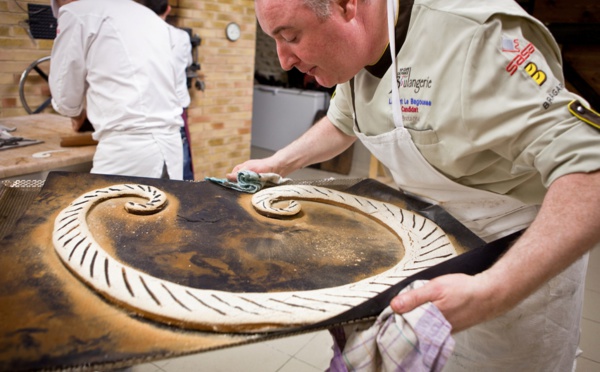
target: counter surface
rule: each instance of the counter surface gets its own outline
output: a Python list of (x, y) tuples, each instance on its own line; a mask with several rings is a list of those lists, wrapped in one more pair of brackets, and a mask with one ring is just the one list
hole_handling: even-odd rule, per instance
[[(54, 114), (38, 114), (16, 117), (0, 118), (0, 125), (11, 128), (16, 127), (16, 131), (10, 133), (14, 136), (43, 141), (42, 143), (22, 147), (0, 150), (0, 179), (13, 178), (24, 175), (49, 171), (88, 163), (92, 161), (96, 146), (61, 147), (60, 143), (63, 136), (71, 136), (75, 134), (71, 127), (71, 122), (69, 118)], [(51, 152), (48, 157), (33, 157), (34, 154), (60, 150), (60, 152)]]

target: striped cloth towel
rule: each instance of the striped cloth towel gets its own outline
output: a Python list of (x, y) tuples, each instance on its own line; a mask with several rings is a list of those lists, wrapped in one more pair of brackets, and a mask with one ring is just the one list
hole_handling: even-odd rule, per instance
[[(451, 326), (433, 303), (427, 303), (406, 314), (397, 314), (388, 306), (373, 323), (361, 323), (334, 328), (330, 331), (334, 339), (334, 354), (328, 371), (335, 372), (359, 371), (364, 372), (397, 371), (418, 372), (433, 371), (437, 372), (442, 370), (454, 347), (454, 340), (451, 336)], [(426, 281), (416, 281), (403, 290), (404, 291), (422, 286)]]
[(268, 186), (272, 186), (281, 185), (289, 183), (292, 180), (288, 178), (283, 178), (279, 175), (274, 173), (258, 173), (248, 170), (244, 170), (237, 173), (237, 182), (232, 182), (226, 179), (222, 179), (210, 177), (204, 179), (228, 188), (247, 193), (255, 193)]

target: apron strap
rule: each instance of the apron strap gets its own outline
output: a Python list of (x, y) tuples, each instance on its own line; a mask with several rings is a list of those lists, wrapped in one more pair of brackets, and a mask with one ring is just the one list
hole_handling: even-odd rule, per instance
[(389, 47), (391, 55), (391, 92), (392, 108), (394, 123), (396, 128), (403, 128), (403, 122), (399, 99), (399, 91), (397, 77), (397, 64), (395, 40), (395, 21), (397, 0), (387, 0), (388, 25)]
[(349, 82), (351, 92), (351, 96), (353, 113), (354, 124), (358, 132), (360, 132), (360, 128), (358, 124), (356, 111), (355, 104), (355, 79), (353, 76)]

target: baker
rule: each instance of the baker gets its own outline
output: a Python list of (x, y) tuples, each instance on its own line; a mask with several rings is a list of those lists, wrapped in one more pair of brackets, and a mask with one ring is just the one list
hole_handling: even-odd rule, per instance
[[(176, 92), (183, 109), (182, 117), (184, 124), (180, 130), (183, 147), (183, 180), (194, 180), (193, 167), (190, 145), (189, 125), (187, 119), (187, 110), (190, 104), (191, 100), (187, 84), (187, 69), (193, 62), (190, 35), (184, 30), (167, 23), (170, 36), (172, 52), (176, 74)], [(137, 0), (135, 1), (153, 10), (162, 20), (166, 21), (172, 9), (167, 0)]]
[(72, 118), (73, 128), (77, 131), (87, 117), (94, 127), (93, 137), (99, 142), (93, 160), (92, 173), (110, 174), (158, 178), (183, 179), (183, 150), (180, 129), (183, 124), (182, 105), (176, 93), (176, 73), (171, 51), (170, 35), (167, 24), (149, 9), (131, 0), (52, 0), (54, 15), (58, 18), (57, 35), (53, 45), (49, 78), (53, 109)]
[(256, 0), (256, 12), (261, 28), (276, 41), (280, 63), (285, 70), (295, 68), (315, 78), (323, 87), (337, 86), (327, 115), (299, 138), (268, 158), (250, 160), (234, 167), (228, 178), (234, 180), (238, 171), (246, 169), (287, 175), (295, 170), (337, 156), (358, 139), (389, 169), (397, 186), (409, 194), (440, 205), (485, 241), (492, 241), (519, 230), (527, 229), (517, 242), (491, 268), (475, 276), (459, 274), (440, 276), (422, 287), (393, 298), (391, 307), (401, 314), (429, 301), (438, 307), (453, 328), (456, 345), (444, 371), (517, 370), (572, 371), (578, 352), (584, 281), (589, 250), (600, 242), (600, 134), (598, 117), (582, 98), (568, 91), (563, 78), (560, 51), (548, 30), (511, 0), (482, 1), (400, 0)]

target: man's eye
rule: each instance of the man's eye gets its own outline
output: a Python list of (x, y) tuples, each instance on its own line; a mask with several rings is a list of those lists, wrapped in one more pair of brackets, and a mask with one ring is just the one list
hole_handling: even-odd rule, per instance
[(289, 42), (293, 42), (297, 40), (297, 38), (295, 34), (282, 34), (282, 39), (286, 42), (291, 43)]

